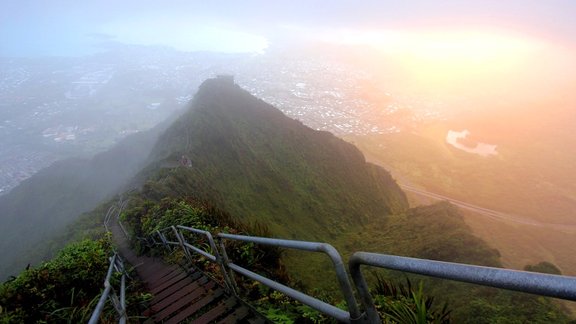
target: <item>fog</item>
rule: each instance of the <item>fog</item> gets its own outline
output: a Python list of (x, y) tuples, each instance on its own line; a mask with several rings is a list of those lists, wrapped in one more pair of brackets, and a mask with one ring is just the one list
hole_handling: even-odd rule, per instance
[(431, 30), (446, 29), (453, 31), (482, 30), (505, 30), (560, 42), (574, 42), (574, 23), (571, 15), (576, 5), (569, 1), (549, 1), (545, 3), (538, 1), (473, 1), (464, 3), (457, 1), (443, 1), (439, 3), (427, 1), (414, 1), (408, 4), (391, 1), (364, 1), (360, 3), (348, 1), (292, 1), (288, 3), (273, 3), (257, 0), (239, 2), (229, 1), (212, 1), (208, 3), (193, 1), (172, 1), (168, 4), (151, 1), (95, 1), (78, 3), (66, 1), (4, 1), (2, 5), (0, 37), (3, 45), (0, 51), (3, 55), (77, 55), (97, 50), (112, 43), (121, 43), (170, 46), (182, 50), (223, 50), (229, 52), (244, 52), (259, 51), (283, 41), (308, 39), (319, 40), (329, 34), (338, 42), (345, 41), (344, 33), (356, 35), (368, 32), (427, 32)]
[[(546, 242), (512, 232), (487, 231), (496, 224), (478, 215), (468, 216), (472, 228), (502, 252), (506, 265), (513, 267), (545, 259), (553, 261), (569, 274), (576, 269), (576, 259), (563, 257), (573, 242), (576, 223), (576, 135), (572, 130), (576, 117), (576, 32), (576, 3), (572, 1), (387, 1), (169, 1), (10, 1), (0, 3), (0, 195), (5, 195), (45, 167), (66, 158), (79, 157), (87, 159), (109, 149), (131, 134), (143, 133), (185, 109), (201, 81), (219, 74), (234, 74), (237, 84), (312, 128), (329, 131), (358, 145), (369, 159), (389, 168), (400, 182), (535, 221), (544, 226), (562, 224), (559, 229), (545, 228), (551, 239)], [(3, 226), (37, 227), (18, 216), (19, 210), (13, 204), (0, 210)], [(99, 183), (91, 189), (101, 198), (119, 191), (122, 180), (112, 185)], [(495, 154), (475, 154), (467, 151), (481, 142), (496, 146)], [(511, 235), (523, 244), (539, 246), (518, 258), (517, 244), (508, 243)], [(454, 144), (446, 143), (447, 133), (468, 131), (465, 141)], [(405, 148), (425, 143), (434, 149), (432, 155), (423, 157), (421, 151)], [(141, 165), (135, 162), (125, 176), (137, 172)], [(59, 226), (71, 222), (70, 214), (58, 222)], [(401, 146), (403, 156), (391, 154)], [(68, 213), (89, 210), (75, 207)], [(536, 230), (520, 227), (517, 232)]]

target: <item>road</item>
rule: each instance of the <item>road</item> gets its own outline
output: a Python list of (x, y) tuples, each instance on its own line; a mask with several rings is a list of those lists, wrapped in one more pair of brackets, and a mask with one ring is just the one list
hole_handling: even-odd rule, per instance
[(500, 221), (507, 221), (525, 225), (550, 228), (565, 231), (565, 230), (576, 231), (576, 224), (549, 223), (510, 214), (482, 207), (449, 197), (424, 190), (411, 185), (409, 180), (396, 173), (391, 172), (392, 168), (389, 166), (381, 162), (375, 157), (364, 152), (367, 161), (388, 170), (396, 180), (398, 184), (403, 190), (422, 196), (438, 200), (445, 200), (463, 209), (469, 210), (490, 218)]
[(572, 224), (549, 223), (541, 222), (536, 220), (524, 218), (519, 216), (501, 212), (494, 210), (478, 206), (442, 195), (426, 191), (413, 186), (399, 183), (399, 185), (403, 190), (426, 197), (438, 200), (445, 200), (463, 209), (469, 210), (483, 215), (497, 220), (501, 220), (513, 222), (521, 224), (534, 226), (554, 228), (557, 229), (576, 229), (576, 225)]

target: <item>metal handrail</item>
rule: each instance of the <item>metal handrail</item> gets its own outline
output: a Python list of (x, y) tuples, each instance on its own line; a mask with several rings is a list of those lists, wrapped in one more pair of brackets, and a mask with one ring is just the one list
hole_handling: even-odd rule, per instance
[(117, 220), (120, 227), (126, 238), (129, 238), (129, 235), (123, 224), (120, 219), (120, 216), (122, 212), (126, 207), (129, 201), (129, 199), (125, 200), (123, 200), (121, 204), (117, 213)]
[(107, 232), (110, 232), (109, 225), (108, 225), (114, 214), (116, 215), (116, 218), (121, 229), (126, 237), (130, 237), (127, 231), (123, 225), (120, 219), (120, 215), (122, 212), (126, 207), (129, 200), (120, 200), (120, 202), (121, 203), (110, 206), (104, 218), (104, 226)]
[[(123, 262), (119, 255), (116, 252), (110, 259), (110, 263), (104, 283), (105, 288), (88, 323), (90, 324), (94, 324), (98, 323), (99, 318), (102, 312), (107, 299), (109, 298), (120, 317), (118, 322), (121, 324), (125, 324), (127, 315), (126, 314), (125, 287), (125, 282), (126, 276)], [(120, 293), (120, 297), (117, 296), (110, 282), (110, 280), (114, 271), (121, 273)]]
[[(221, 233), (217, 235), (221, 240), (221, 245), (222, 253), (226, 266), (232, 270), (261, 283), (273, 289), (281, 292), (323, 313), (336, 319), (341, 322), (349, 323), (362, 320), (362, 315), (359, 309), (343, 262), (339, 253), (332, 245), (325, 243), (288, 240), (228, 234)], [(233, 263), (228, 258), (223, 240), (224, 239), (239, 241), (272, 246), (312, 252), (320, 252), (328, 255), (332, 262), (343, 294), (349, 311), (342, 310), (332, 305), (260, 275)]]
[(170, 249), (170, 245), (180, 245), (180, 241), (172, 241), (168, 240), (166, 233), (169, 232), (173, 232), (172, 226), (170, 226), (165, 228), (161, 229), (155, 231), (155, 234), (160, 238), (161, 244), (165, 247)]
[(360, 268), (361, 265), (367, 265), (452, 280), (517, 291), (569, 300), (576, 301), (576, 277), (563, 276), (505, 269), (437, 261), (365, 252), (355, 252), (349, 260), (349, 270), (367, 314), (369, 321), (376, 323), (380, 321), (367, 285)]
[[(184, 250), (186, 256), (191, 260), (190, 250), (219, 265), (226, 287), (235, 294), (237, 293), (236, 286), (234, 285), (232, 280), (229, 276), (224, 264), (223, 259), (218, 251), (216, 244), (211, 233), (207, 231), (185, 226), (179, 225), (172, 228), (181, 244), (181, 246)], [(212, 254), (189, 243), (181, 231), (187, 231), (195, 234), (204, 236), (208, 240)]]
[(108, 226), (108, 222), (109, 223), (113, 213), (114, 213), (115, 210), (117, 210), (117, 206), (115, 205), (111, 205), (113, 206), (110, 206), (104, 218), (104, 226), (106, 230), (106, 232), (110, 232), (110, 230)]
[[(351, 323), (357, 322), (382, 323), (361, 270), (362, 265), (384, 268), (451, 280), (464, 282), (569, 300), (576, 301), (576, 277), (545, 274), (489, 267), (462, 264), (364, 252), (356, 252), (349, 259), (349, 270), (363, 307), (364, 313), (360, 311), (352, 290), (347, 271), (337, 250), (332, 246), (326, 243), (277, 239), (220, 233), (218, 234), (220, 254), (210, 232), (183, 226), (165, 228), (156, 232), (163, 246), (181, 245), (188, 258), (192, 251), (220, 265), (227, 284), (235, 292), (236, 287), (233, 274), (237, 273), (259, 282), (294, 299), (342, 322)], [(258, 274), (231, 262), (227, 254), (224, 240), (231, 240), (327, 254), (332, 261), (340, 286), (349, 310), (345, 311), (311, 296)], [(177, 229), (207, 236), (213, 255), (187, 242), (184, 236)], [(175, 232), (178, 242), (166, 240), (165, 231)]]
[[(189, 227), (178, 225), (179, 226), (173, 227), (173, 229), (177, 236), (182, 239), (183, 249), (184, 247), (185, 252), (190, 252), (186, 249), (189, 249), (196, 253), (201, 255), (207, 259), (213, 262), (217, 262), (218, 258), (217, 255), (219, 256), (217, 249), (212, 236), (208, 231), (201, 230)], [(182, 230), (205, 236), (208, 240), (211, 249), (214, 254), (211, 254), (187, 242), (184, 236), (181, 232), (177, 231), (176, 228)]]
[[(126, 300), (125, 296), (126, 286), (126, 273), (123, 260), (117, 252), (113, 249), (114, 253), (112, 257), (110, 257), (110, 264), (104, 282), (104, 286), (105, 288), (89, 321), (89, 324), (93, 324), (98, 322), (101, 313), (108, 298), (109, 298), (118, 314), (120, 315), (119, 322), (121, 324), (126, 324)], [(128, 237), (128, 234), (121, 222), (119, 217), (123, 209), (127, 206), (128, 200), (122, 201), (120, 198), (120, 203), (110, 206), (104, 218), (104, 225), (106, 232), (110, 232), (109, 223), (115, 213), (119, 225), (126, 237)], [(110, 281), (112, 274), (115, 271), (121, 273), (120, 294), (119, 299), (112, 287)]]

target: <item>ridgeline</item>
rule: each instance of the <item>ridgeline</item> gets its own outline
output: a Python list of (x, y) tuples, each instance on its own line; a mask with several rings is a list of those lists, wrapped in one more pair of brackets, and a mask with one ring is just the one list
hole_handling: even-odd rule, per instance
[[(46, 213), (67, 207), (65, 219), (69, 222), (81, 212), (93, 208), (97, 202), (121, 188), (130, 189), (130, 218), (134, 228), (156, 228), (150, 222), (161, 219), (165, 221), (176, 215), (172, 209), (163, 208), (167, 201), (177, 204), (193, 201), (220, 211), (240, 228), (259, 228), (273, 237), (329, 242), (345, 255), (360, 250), (500, 267), (499, 253), (473, 235), (454, 206), (444, 203), (409, 209), (406, 196), (387, 171), (366, 161), (357, 148), (327, 132), (313, 130), (298, 121), (289, 118), (277, 109), (240, 88), (229, 76), (206, 80), (200, 87), (188, 110), (163, 131), (155, 142), (149, 134), (136, 135), (131, 144), (123, 144), (69, 171), (76, 175), (79, 168), (87, 174), (79, 180), (60, 180), (70, 178), (67, 168), (54, 169), (63, 174), (56, 178), (44, 177), (44, 170), (0, 200), (0, 212), (9, 205), (11, 217), (3, 217), (2, 222), (12, 229), (12, 239), (4, 241), (2, 249), (10, 249), (22, 235), (39, 235), (40, 231), (33, 231), (17, 221), (16, 213), (30, 204), (26, 219), (49, 225), (52, 216)], [(567, 318), (557, 305), (546, 299), (445, 282), (424, 280), (427, 291), (450, 303), (455, 322), (484, 323), (512, 320), (516, 322), (566, 322)], [(318, 260), (316, 256), (287, 253), (281, 258), (290, 276), (302, 289), (330, 291), (334, 284), (332, 276), (325, 273), (327, 260)], [(403, 281), (406, 276), (391, 272), (383, 272), (386, 279)], [(90, 187), (102, 182), (110, 183), (108, 187), (91, 195)], [(100, 210), (86, 214), (82, 219), (103, 217)], [(49, 195), (42, 194), (49, 188), (58, 188)], [(115, 155), (114, 159), (107, 160), (102, 157)], [(136, 167), (141, 167), (140, 172), (131, 172)]]
[(144, 184), (143, 193), (156, 199), (166, 196), (183, 197), (192, 193), (218, 206), (245, 222), (258, 222), (266, 224), (274, 235), (290, 238), (323, 240), (346, 230), (357, 229), (371, 220), (407, 210), (408, 206), (405, 195), (386, 170), (368, 163), (357, 148), (327, 132), (315, 131), (288, 117), (274, 107), (258, 99), (228, 80), (212, 79), (203, 83), (193, 101), (191, 109), (161, 135), (151, 154), (149, 165), (137, 178), (152, 180)]

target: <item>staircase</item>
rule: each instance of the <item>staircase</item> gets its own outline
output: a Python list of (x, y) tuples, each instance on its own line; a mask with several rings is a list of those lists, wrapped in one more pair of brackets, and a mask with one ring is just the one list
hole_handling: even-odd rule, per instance
[[(190, 264), (184, 265), (169, 265), (159, 259), (146, 256), (137, 256), (130, 247), (127, 236), (116, 217), (116, 221), (110, 221), (108, 227), (119, 253), (127, 263), (131, 264), (147, 289), (153, 296), (149, 309), (142, 315), (147, 319), (144, 323), (179, 323), (183, 322), (204, 323), (266, 323), (267, 321), (264, 317), (242, 302), (223, 287)], [(122, 211), (119, 207), (117, 215)]]
[(264, 319), (242, 303), (236, 298), (227, 294), (222, 287), (199, 271), (192, 268), (176, 266), (171, 266), (161, 263), (144, 264), (137, 268), (139, 274), (154, 297), (150, 304), (150, 308), (144, 315), (149, 318), (145, 323), (179, 323), (186, 320), (191, 320), (195, 323), (235, 323), (239, 322), (256, 323), (265, 323)]
[[(350, 259), (346, 268), (337, 249), (326, 243), (286, 240), (219, 233), (216, 237), (219, 243), (218, 247), (211, 233), (201, 230), (180, 225), (172, 226), (156, 232), (155, 238), (149, 243), (171, 249), (182, 249), (189, 263), (185, 265), (169, 265), (158, 259), (145, 256), (137, 256), (128, 245), (128, 237), (117, 217), (125, 204), (120, 204), (115, 208), (116, 220), (108, 227), (111, 212), (107, 215), (106, 228), (111, 232), (119, 253), (135, 270), (153, 297), (148, 310), (143, 315), (147, 318), (146, 323), (178, 323), (182, 322), (205, 323), (263, 323), (269, 321), (237, 297), (237, 286), (231, 273), (236, 273), (256, 281), (303, 303), (340, 322), (349, 323), (382, 323), (360, 268), (368, 266), (384, 268), (440, 278), (576, 301), (576, 277), (545, 274), (469, 265), (363, 252), (355, 252)], [(225, 241), (237, 241), (326, 254), (331, 260), (343, 295), (347, 305), (347, 310), (343, 310), (306, 294), (262, 276), (236, 264), (227, 257)], [(196, 253), (219, 266), (225, 286), (221, 285), (192, 266)], [(210, 246), (202, 248), (190, 244), (186, 239), (185, 233), (204, 236)]]

